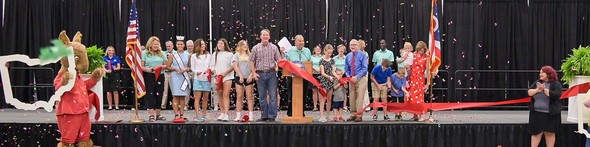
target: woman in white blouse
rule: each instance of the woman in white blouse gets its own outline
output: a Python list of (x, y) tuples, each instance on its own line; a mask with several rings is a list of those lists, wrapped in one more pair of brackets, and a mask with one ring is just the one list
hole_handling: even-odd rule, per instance
[[(209, 69), (209, 65), (211, 60), (211, 56), (208, 52), (206, 42), (200, 38), (195, 41), (195, 48), (190, 58), (191, 71), (193, 72), (193, 90), (195, 98), (194, 105), (196, 116), (194, 119), (196, 121), (205, 121), (206, 119), (207, 112), (206, 112), (208, 104), (209, 95), (211, 91), (211, 84), (207, 77), (211, 75), (206, 71)], [(199, 109), (199, 103), (202, 97), (202, 106), (200, 111)]]
[(212, 54), (213, 57), (210, 63), (217, 81), (219, 81), (218, 77), (223, 77), (221, 80), (224, 86), (215, 86), (219, 97), (221, 110), (221, 114), (217, 119), (220, 121), (229, 121), (229, 117), (227, 114), (229, 110), (229, 105), (230, 99), (229, 97), (232, 84), (232, 80), (234, 79), (234, 68), (232, 68), (232, 60), (233, 54), (231, 49), (226, 39), (222, 38), (217, 41), (217, 45), (215, 53)]

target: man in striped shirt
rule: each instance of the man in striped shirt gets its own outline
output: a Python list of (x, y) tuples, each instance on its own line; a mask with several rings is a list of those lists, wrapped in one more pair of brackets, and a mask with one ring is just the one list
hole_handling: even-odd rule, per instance
[[(257, 121), (274, 122), (277, 115), (277, 87), (278, 83), (277, 74), (278, 67), (277, 66), (277, 62), (280, 58), (280, 54), (277, 46), (269, 42), (270, 38), (270, 31), (267, 29), (263, 29), (260, 33), (261, 42), (253, 47), (250, 57), (250, 62), (252, 73), (257, 83), (258, 92), (260, 105), (262, 112), (261, 118)], [(266, 96), (267, 94), (270, 95), (270, 99), (267, 103)]]

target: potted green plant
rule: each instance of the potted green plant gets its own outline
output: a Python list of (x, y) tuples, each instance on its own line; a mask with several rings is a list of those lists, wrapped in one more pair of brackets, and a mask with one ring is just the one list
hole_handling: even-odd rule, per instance
[[(101, 48), (96, 46), (87, 47), (87, 54), (89, 63), (89, 67), (87, 72), (80, 75), (85, 80), (90, 78), (91, 76), (92, 71), (99, 68), (104, 68), (106, 63), (106, 62), (103, 61), (103, 56), (105, 55), (105, 51)], [(99, 107), (102, 112), (103, 106), (104, 93), (103, 90), (103, 84), (102, 80), (98, 81), (97, 81), (96, 85), (90, 89), (92, 91), (96, 93), (99, 98), (99, 102), (100, 106)], [(99, 121), (104, 120), (104, 113), (101, 113), (101, 115), (99, 119)], [(95, 116), (93, 112), (91, 116)]]
[[(568, 84), (570, 88), (576, 85), (588, 82), (590, 82), (590, 46), (580, 46), (571, 50), (573, 51), (563, 62), (561, 68), (561, 72), (563, 73), (563, 77), (560, 79), (565, 82), (563, 84)], [(574, 122), (578, 122), (578, 117), (584, 118), (582, 114), (577, 111), (586, 111), (585, 107), (581, 105), (584, 98), (580, 96), (576, 96), (568, 98), (568, 114), (567, 121)], [(584, 119), (579, 120), (583, 122), (587, 122), (588, 117)]]
[(89, 74), (93, 71), (98, 68), (104, 68), (106, 62), (104, 62), (103, 58), (105, 54), (104, 50), (102, 48), (98, 47), (96, 45), (87, 48), (87, 52), (89, 64), (89, 67), (87, 73), (84, 74)]

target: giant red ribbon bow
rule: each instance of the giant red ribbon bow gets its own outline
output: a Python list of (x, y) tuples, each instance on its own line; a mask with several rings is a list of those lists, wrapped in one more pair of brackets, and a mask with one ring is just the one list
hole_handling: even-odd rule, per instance
[(320, 83), (309, 73), (297, 65), (287, 60), (282, 59), (284, 60), (278, 60), (278, 66), (282, 68), (287, 71), (299, 76), (313, 84), (314, 86), (318, 87), (318, 90), (323, 97), (327, 99), (327, 94)]
[[(504, 105), (522, 103), (530, 102), (532, 97), (525, 97), (523, 98), (515, 99), (496, 102), (472, 102), (440, 103), (390, 103), (378, 102), (372, 103), (367, 106), (363, 110), (369, 107), (387, 107), (387, 111), (392, 112), (397, 112), (408, 111), (406, 112), (421, 114), (427, 112), (429, 109), (435, 111), (439, 111), (456, 109), (471, 108), (485, 107), (489, 106)], [(590, 88), (590, 83), (584, 83), (573, 86), (566, 91), (562, 93), (560, 99), (566, 99), (570, 97), (575, 96), (580, 93), (586, 93)], [(358, 115), (362, 114), (365, 111), (361, 111), (356, 113)]]

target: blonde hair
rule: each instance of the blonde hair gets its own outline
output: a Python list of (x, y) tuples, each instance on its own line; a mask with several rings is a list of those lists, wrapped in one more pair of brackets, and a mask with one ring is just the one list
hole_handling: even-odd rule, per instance
[(406, 68), (404, 66), (400, 66), (399, 68), (398, 66), (398, 72), (405, 71), (406, 71)]
[(413, 48), (413, 45), (409, 42), (405, 42), (403, 47), (406, 48), (404, 47), (409, 46), (411, 48)]
[(157, 47), (158, 51), (156, 52), (151, 51), (152, 45), (156, 40), (159, 44), (161, 42), (159, 38), (155, 36), (153, 36), (149, 38), (146, 44), (146, 48), (148, 52), (147, 53), (148, 56), (153, 55), (157, 55), (161, 57), (163, 57), (164, 56), (162, 51), (162, 47), (160, 46)]
[(427, 50), (427, 46), (425, 42), (423, 41), (419, 41), (416, 46), (416, 52), (417, 52), (419, 53), (422, 49), (426, 51), (424, 52), (426, 55)]
[(332, 45), (330, 44), (326, 44), (324, 47), (323, 51), (325, 52), (326, 51), (329, 49), (334, 49)]
[(244, 47), (248, 44), (247, 43), (245, 40), (240, 40), (237, 45), (236, 50), (236, 55), (238, 55), (240, 61), (250, 61), (249, 54), (250, 56), (250, 50)]
[(365, 40), (359, 39), (358, 41), (359, 45), (359, 49), (363, 50), (364, 51), (366, 47), (366, 43)]
[[(103, 55), (108, 56), (108, 51), (111, 47), (112, 48), (114, 52), (115, 50), (116, 49), (112, 46), (108, 46), (105, 51), (105, 54)], [(116, 53), (113, 53), (114, 56)]]

